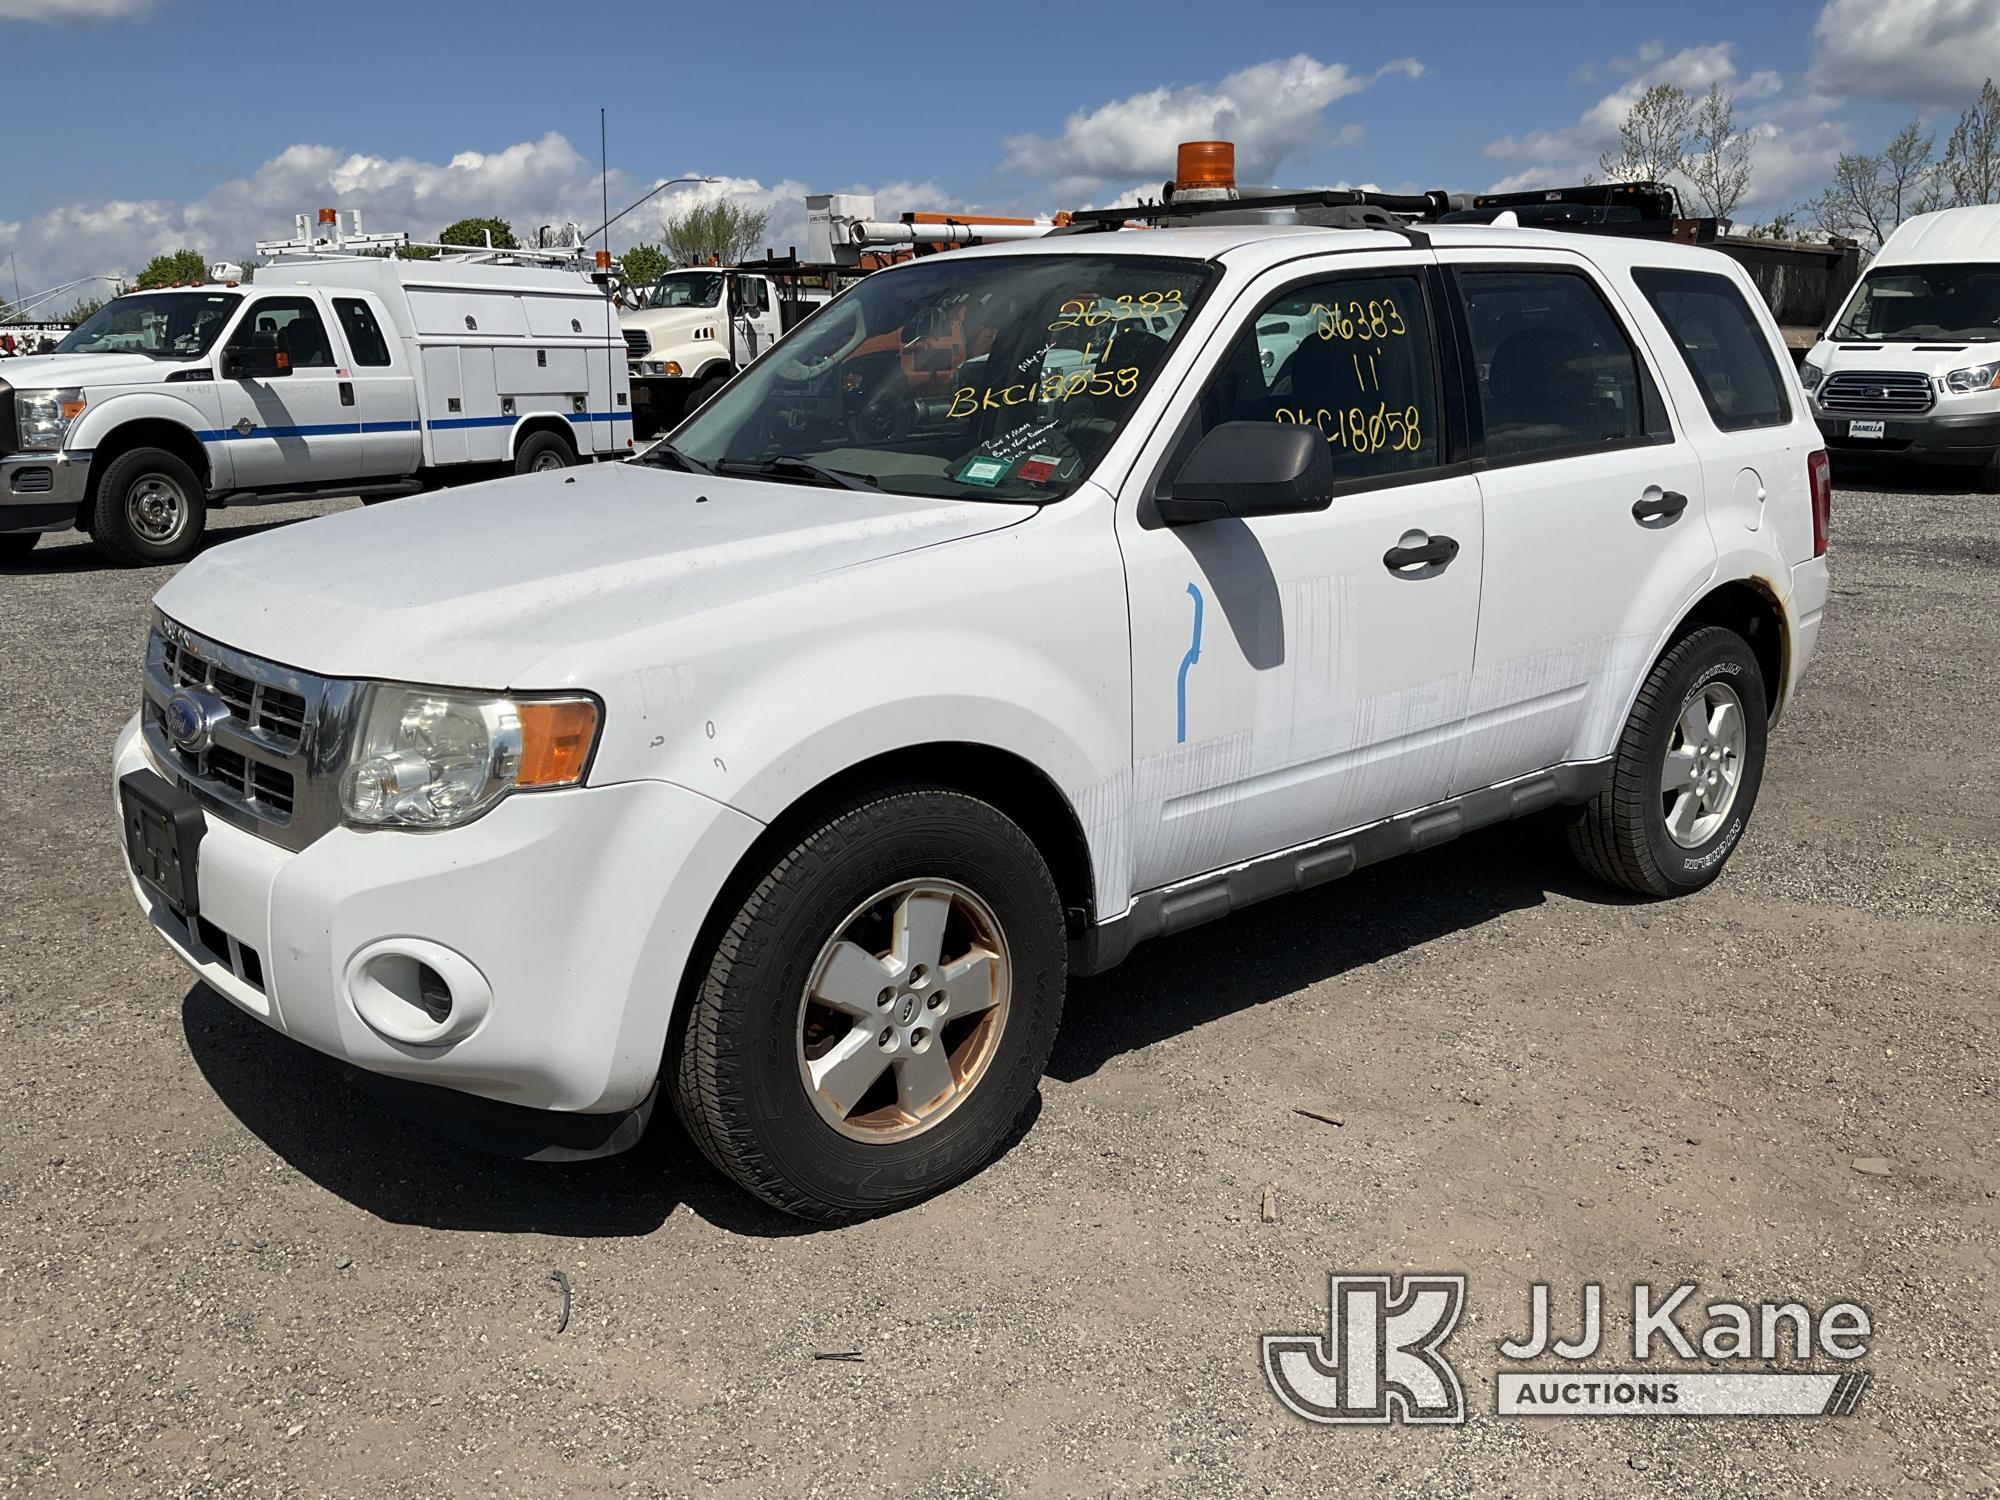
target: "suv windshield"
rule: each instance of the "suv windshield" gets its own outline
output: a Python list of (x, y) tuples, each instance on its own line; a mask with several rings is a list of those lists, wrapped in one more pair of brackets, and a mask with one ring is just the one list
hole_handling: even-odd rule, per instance
[(2000, 264), (1941, 264), (1880, 268), (1865, 275), (1833, 336), (1837, 338), (1906, 343), (1945, 339), (1979, 342), (2000, 339)]
[(107, 304), (61, 341), (56, 353), (135, 353), (162, 359), (197, 358), (208, 354), (242, 297), (234, 293), (182, 292), (120, 296)]
[(663, 275), (655, 284), (647, 304), (648, 308), (705, 307), (718, 306), (725, 278), (717, 272), (680, 271)]
[(1149, 386), (1214, 273), (1200, 262), (1134, 255), (1028, 254), (987, 257), (949, 253), (869, 276), (789, 334), (650, 456), (653, 463), (685, 462), (726, 473), (766, 471), (803, 482), (845, 482), (895, 493), (1040, 503), (1069, 493), (1101, 458)]

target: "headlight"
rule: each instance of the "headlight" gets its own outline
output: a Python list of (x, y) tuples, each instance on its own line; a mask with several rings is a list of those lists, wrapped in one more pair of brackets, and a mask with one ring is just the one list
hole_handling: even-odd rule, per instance
[(1981, 365), (1949, 372), (1944, 379), (1946, 390), (1959, 393), (1967, 393), (2000, 387), (2000, 360)]
[(1808, 360), (1801, 363), (1799, 372), (1802, 385), (1807, 392), (1815, 391), (1825, 378), (1825, 371)]
[(87, 404), (80, 389), (71, 388), (50, 390), (18, 390), (15, 394), (19, 444), (25, 450), (52, 451), (60, 449), (71, 425), (84, 411)]
[(478, 817), (511, 792), (577, 785), (588, 766), (599, 723), (596, 700), (576, 697), (518, 699), (383, 683), (369, 689), (357, 745), (339, 783), (342, 810), (350, 823), (371, 826), (449, 828)]

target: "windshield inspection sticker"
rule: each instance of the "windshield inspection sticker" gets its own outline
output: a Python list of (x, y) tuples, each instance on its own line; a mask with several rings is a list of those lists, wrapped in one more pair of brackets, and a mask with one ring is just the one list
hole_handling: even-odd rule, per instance
[(969, 458), (955, 476), (960, 482), (989, 487), (997, 485), (1006, 475), (1009, 465), (1008, 460), (982, 455)]
[(1035, 454), (1021, 460), (1016, 471), (1016, 478), (1035, 484), (1044, 484), (1054, 478), (1059, 460), (1053, 455)]

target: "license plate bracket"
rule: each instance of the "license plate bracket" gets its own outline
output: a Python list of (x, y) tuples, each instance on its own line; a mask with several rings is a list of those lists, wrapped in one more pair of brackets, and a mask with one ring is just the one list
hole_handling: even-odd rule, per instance
[(190, 795), (147, 768), (122, 776), (119, 789), (128, 860), (135, 876), (191, 926), (199, 912), (198, 885), (198, 849), (207, 824), (200, 805)]
[(1848, 436), (1852, 438), (1883, 439), (1886, 435), (1886, 421), (1879, 419), (1853, 419), (1848, 422)]

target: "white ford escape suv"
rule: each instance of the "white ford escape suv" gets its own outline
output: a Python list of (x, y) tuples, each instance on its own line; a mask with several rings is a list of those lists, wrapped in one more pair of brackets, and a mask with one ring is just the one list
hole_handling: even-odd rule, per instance
[(494, 1143), (532, 1155), (583, 1155), (629, 1145), (661, 1093), (715, 1164), (755, 1194), (810, 1218), (847, 1219), (915, 1202), (979, 1168), (1023, 1113), (1051, 1050), (1068, 975), (1103, 970), (1137, 943), (1504, 818), (1568, 805), (1578, 857), (1598, 876), (1655, 897), (1695, 891), (1719, 874), (1753, 812), (1770, 725), (1799, 687), (1826, 601), (1827, 462), (1774, 328), (1743, 273), (1719, 255), (1663, 244), (1482, 226), (1411, 232), (1238, 226), (1090, 233), (932, 257), (870, 276), (790, 335), (640, 463), (504, 481), (331, 516), (218, 548), (159, 592), (140, 709), (115, 746), (115, 773), (136, 898), (159, 934), (212, 987), (271, 1026), (431, 1104), (457, 1100)]

